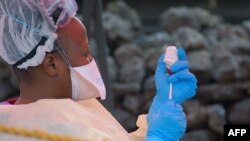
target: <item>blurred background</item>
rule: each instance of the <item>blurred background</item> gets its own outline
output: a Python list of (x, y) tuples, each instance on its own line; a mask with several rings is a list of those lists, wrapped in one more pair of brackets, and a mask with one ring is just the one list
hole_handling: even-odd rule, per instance
[[(106, 83), (108, 94), (108, 99), (103, 103), (114, 115), (118, 120), (128, 131), (132, 131), (136, 129), (136, 121), (139, 114), (147, 113), (155, 93), (154, 72), (159, 56), (164, 52), (163, 45), (174, 45), (185, 48), (187, 52), (191, 71), (195, 74), (198, 79), (198, 88), (197, 95), (183, 104), (186, 115), (187, 113), (188, 126), (187, 133), (180, 141), (223, 141), (223, 124), (250, 124), (250, 10), (250, 1), (246, 0), (229, 0), (225, 1), (221, 0), (192, 0), (188, 1), (180, 0), (140, 0), (78, 0), (79, 9), (78, 16), (83, 22), (88, 30), (90, 47), (93, 54), (96, 58)], [(0, 59), (0, 102), (18, 95), (18, 85), (10, 67)]]

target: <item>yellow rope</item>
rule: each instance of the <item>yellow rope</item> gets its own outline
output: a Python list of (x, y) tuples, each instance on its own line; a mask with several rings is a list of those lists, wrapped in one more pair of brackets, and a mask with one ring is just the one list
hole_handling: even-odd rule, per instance
[(86, 141), (88, 140), (83, 140), (76, 138), (75, 138), (68, 136), (56, 134), (52, 134), (45, 131), (37, 130), (29, 130), (21, 128), (12, 127), (4, 125), (1, 125), (0, 123), (0, 134), (1, 132), (4, 133), (11, 134), (21, 136), (36, 138), (41, 139), (45, 139), (49, 141)]

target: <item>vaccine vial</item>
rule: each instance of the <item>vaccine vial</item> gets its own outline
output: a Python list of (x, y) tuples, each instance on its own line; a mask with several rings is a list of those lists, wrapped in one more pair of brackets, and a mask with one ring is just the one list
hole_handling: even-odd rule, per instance
[[(166, 48), (166, 52), (165, 54), (164, 61), (166, 64), (167, 70), (169, 75), (173, 74), (172, 73), (170, 69), (173, 64), (177, 61), (179, 60), (178, 57), (177, 51), (178, 51), (176, 47), (174, 46), (170, 46)], [(168, 97), (171, 100), (173, 97), (173, 85), (174, 84), (170, 83)]]
[(165, 54), (164, 61), (166, 64), (166, 68), (167, 66), (168, 73), (172, 73), (170, 69), (173, 64), (177, 61), (178, 61), (178, 56), (177, 51), (178, 51), (176, 47), (174, 46), (170, 46), (166, 48), (166, 52)]

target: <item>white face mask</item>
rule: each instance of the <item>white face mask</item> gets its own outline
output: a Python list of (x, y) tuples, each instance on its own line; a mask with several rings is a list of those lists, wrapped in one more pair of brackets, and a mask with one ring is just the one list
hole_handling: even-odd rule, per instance
[(106, 97), (106, 89), (99, 71), (95, 61), (94, 59), (88, 64), (83, 66), (77, 67), (70, 67), (70, 71), (72, 87), (72, 99), (76, 101), (84, 100), (93, 98), (100, 97), (103, 101)]

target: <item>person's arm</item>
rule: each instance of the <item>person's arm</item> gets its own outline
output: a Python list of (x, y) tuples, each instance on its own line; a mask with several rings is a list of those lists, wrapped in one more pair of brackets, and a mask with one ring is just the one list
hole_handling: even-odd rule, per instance
[(130, 133), (130, 137), (131, 137), (133, 141), (176, 141), (181, 138), (184, 134), (186, 130), (186, 118), (182, 108), (180, 105), (171, 100), (169, 100), (163, 104), (161, 105), (163, 106), (156, 106), (156, 111), (152, 113), (153, 112), (149, 113), (149, 117), (150, 115), (151, 117), (150, 123), (147, 119), (147, 115), (143, 115), (139, 116), (137, 123), (138, 128), (139, 127), (137, 131)]
[(183, 113), (183, 108), (178, 104), (172, 100), (168, 100), (163, 104), (160, 105), (162, 106), (156, 105), (155, 110), (154, 112), (151, 112), (147, 115), (150, 116), (150, 120), (148, 122), (148, 126), (146, 138), (146, 141), (176, 141), (180, 139), (184, 134), (186, 130), (186, 119), (184, 111)]
[(167, 141), (165, 140), (164, 140), (161, 138), (157, 136), (153, 135), (154, 136), (147, 136), (146, 141)]

